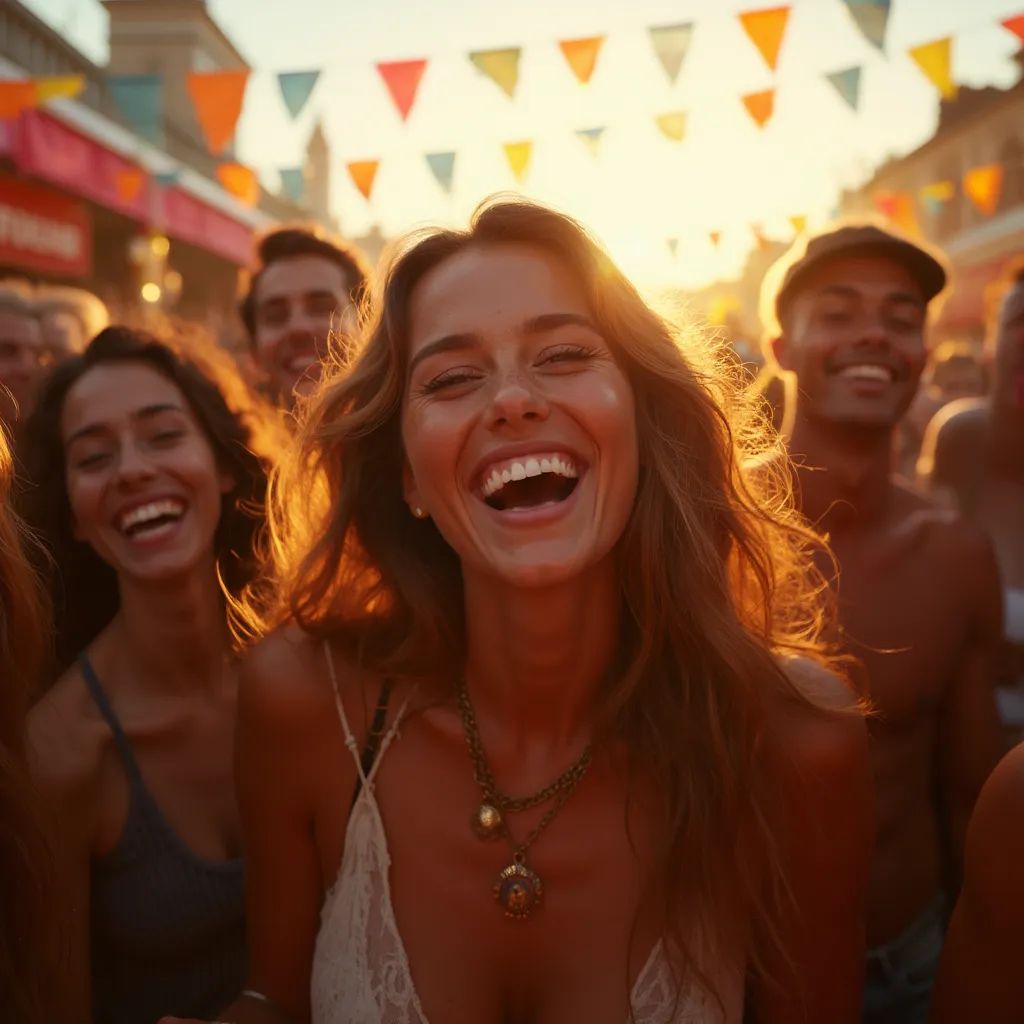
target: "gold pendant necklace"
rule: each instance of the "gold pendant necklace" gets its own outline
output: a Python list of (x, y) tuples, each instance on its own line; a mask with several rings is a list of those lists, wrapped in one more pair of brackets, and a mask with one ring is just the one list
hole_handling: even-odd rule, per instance
[(459, 688), (458, 701), (467, 742), (474, 767), (474, 776), (482, 792), (482, 801), (471, 816), (471, 827), (478, 837), (486, 841), (509, 835), (505, 813), (523, 811), (554, 799), (553, 804), (523, 842), (514, 846), (512, 862), (501, 871), (492, 888), (493, 895), (508, 917), (522, 919), (529, 917), (541, 904), (544, 891), (542, 880), (525, 862), (526, 851), (554, 818), (584, 776), (591, 760), (591, 748), (589, 744), (575, 763), (555, 781), (529, 797), (511, 798), (499, 790), (489, 767), (465, 684)]

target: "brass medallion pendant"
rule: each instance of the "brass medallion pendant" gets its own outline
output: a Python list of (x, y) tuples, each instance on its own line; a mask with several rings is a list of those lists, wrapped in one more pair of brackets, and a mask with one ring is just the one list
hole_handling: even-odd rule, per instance
[(543, 885), (539, 876), (525, 865), (522, 854), (518, 852), (514, 856), (513, 862), (500, 872), (493, 888), (494, 895), (508, 917), (522, 919), (530, 916), (543, 900)]
[(504, 822), (500, 810), (491, 803), (485, 801), (474, 811), (471, 821), (472, 827), (476, 835), (483, 840), (491, 840), (499, 838), (505, 834)]

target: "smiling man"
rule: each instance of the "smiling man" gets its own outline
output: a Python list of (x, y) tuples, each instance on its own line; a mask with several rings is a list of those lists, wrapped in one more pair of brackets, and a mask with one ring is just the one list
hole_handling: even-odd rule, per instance
[(289, 227), (273, 231), (261, 240), (246, 292), (240, 304), (240, 313), (249, 336), (254, 360), (266, 378), (273, 398), (284, 406), (290, 406), (297, 396), (311, 392), (319, 380), (330, 337), (343, 346), (358, 327), (358, 304), (367, 285), (369, 273), (361, 256), (351, 247), (331, 241), (309, 228)]
[(876, 786), (876, 844), (868, 899), (868, 952), (864, 1020), (873, 1024), (913, 1024), (923, 1021), (943, 939), (946, 912), (958, 884), (966, 827), (975, 799), (1001, 751), (990, 664), (1002, 627), (998, 578), (991, 546), (982, 531), (936, 506), (892, 474), (892, 435), (914, 396), (927, 355), (926, 328), (928, 305), (946, 285), (942, 264), (919, 246), (870, 224), (843, 226), (817, 236), (779, 261), (764, 282), (763, 306), (771, 323), (768, 347), (792, 385), (786, 426), (798, 502), (807, 518), (829, 539), (838, 564), (837, 592), (844, 650), (858, 659), (855, 671), (873, 704), (872, 755)]

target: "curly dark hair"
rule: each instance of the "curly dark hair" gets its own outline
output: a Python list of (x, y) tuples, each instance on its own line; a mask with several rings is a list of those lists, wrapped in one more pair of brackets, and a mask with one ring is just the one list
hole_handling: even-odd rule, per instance
[(255, 340), (256, 316), (256, 292), (263, 272), (272, 264), (281, 260), (304, 256), (319, 257), (338, 266), (345, 276), (352, 300), (358, 306), (363, 300), (368, 287), (370, 272), (365, 260), (355, 248), (343, 242), (331, 240), (315, 229), (298, 226), (292, 226), (277, 229), (265, 235), (258, 244), (255, 263), (244, 283), (245, 289), (239, 304), (239, 312), (251, 343)]
[(190, 339), (161, 340), (145, 331), (114, 325), (100, 332), (82, 353), (59, 364), (43, 383), (37, 405), (26, 423), (19, 447), (22, 478), (19, 497), (24, 516), (52, 555), (41, 568), (51, 591), (55, 621), (54, 664), (50, 679), (56, 678), (110, 621), (120, 605), (116, 572), (86, 543), (74, 538), (66, 483), (64, 447), (60, 431), (61, 411), (72, 386), (94, 367), (111, 363), (142, 362), (172, 381), (182, 393), (212, 449), (218, 464), (235, 483), (224, 497), (214, 543), (220, 577), (230, 603), (250, 584), (258, 568), (268, 472), (276, 456), (277, 437), (270, 411), (245, 386), (226, 353), (202, 350)]

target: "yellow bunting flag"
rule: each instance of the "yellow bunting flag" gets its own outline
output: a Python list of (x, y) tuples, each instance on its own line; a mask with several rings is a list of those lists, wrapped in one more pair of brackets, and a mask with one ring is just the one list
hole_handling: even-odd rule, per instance
[(532, 141), (520, 141), (504, 144), (504, 151), (509, 165), (517, 180), (521, 183), (525, 179), (532, 153)]
[(407, 119), (416, 96), (422, 77), (427, 65), (427, 59), (392, 62), (379, 62), (377, 68), (403, 121)]
[(362, 195), (368, 200), (370, 199), (380, 161), (376, 160), (366, 160), (347, 163), (347, 168), (353, 182)]
[(85, 88), (85, 77), (81, 75), (66, 75), (64, 76), (49, 76), (36, 79), (38, 102), (41, 104), (57, 98), (73, 98), (79, 95)]
[(941, 204), (952, 199), (955, 194), (955, 186), (953, 182), (946, 180), (928, 184), (919, 190), (920, 197), (925, 204), (932, 208), (936, 208)]
[(678, 111), (660, 115), (655, 118), (658, 127), (665, 136), (674, 141), (680, 141), (684, 138), (686, 125), (686, 112)]
[(190, 72), (186, 78), (187, 89), (194, 105), (198, 120), (209, 150), (216, 155), (226, 148), (232, 137), (241, 111), (249, 74), (248, 70), (232, 70), (212, 72)]
[(779, 52), (790, 12), (789, 5), (774, 8), (745, 12), (738, 15), (742, 26), (751, 40), (757, 48), (770, 69), (776, 70)]
[(945, 99), (953, 99), (957, 96), (958, 86), (953, 80), (951, 72), (952, 50), (952, 37), (945, 37), (930, 43), (911, 48), (908, 53)]
[(254, 207), (258, 201), (260, 192), (257, 176), (251, 168), (236, 162), (221, 163), (217, 168), (217, 176), (224, 189), (245, 206)]
[(580, 83), (587, 84), (593, 74), (599, 53), (605, 39), (604, 35), (591, 37), (560, 41), (559, 46), (572, 71)]
[(797, 235), (801, 234), (805, 231), (807, 224), (807, 217), (804, 215), (794, 215), (789, 217), (789, 221)]
[(469, 56), (470, 61), (484, 74), (490, 78), (512, 99), (517, 85), (521, 48), (510, 48), (471, 52)]
[(129, 204), (133, 203), (138, 197), (146, 180), (146, 174), (141, 169), (133, 167), (120, 170), (116, 176), (116, 188), (119, 199), (123, 202)]
[(762, 128), (773, 115), (775, 90), (771, 89), (743, 96), (742, 100), (748, 112), (754, 121)]
[(30, 80), (8, 80), (0, 82), (0, 119), (17, 117), (24, 110), (32, 108), (38, 105), (38, 91), (35, 83)]
[(989, 217), (995, 212), (999, 202), (1005, 172), (1001, 163), (994, 163), (973, 168), (964, 175), (963, 182), (964, 191), (981, 213)]

